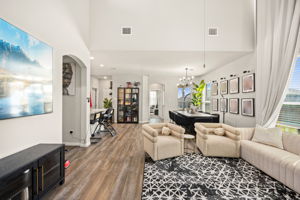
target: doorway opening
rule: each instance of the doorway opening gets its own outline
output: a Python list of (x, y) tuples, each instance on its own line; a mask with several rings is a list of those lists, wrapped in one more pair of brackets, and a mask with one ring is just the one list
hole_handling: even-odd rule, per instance
[(150, 111), (149, 120), (150, 123), (154, 123), (163, 122), (164, 120), (164, 84), (158, 83), (154, 83), (150, 85), (149, 90), (149, 107)]
[(63, 89), (62, 116), (62, 123), (63, 143), (70, 146), (89, 146), (90, 143), (88, 126), (89, 122), (89, 103), (87, 99), (87, 71), (86, 67), (81, 60), (74, 56), (70, 55), (63, 56), (63, 61), (62, 65), (63, 71), (62, 75)]

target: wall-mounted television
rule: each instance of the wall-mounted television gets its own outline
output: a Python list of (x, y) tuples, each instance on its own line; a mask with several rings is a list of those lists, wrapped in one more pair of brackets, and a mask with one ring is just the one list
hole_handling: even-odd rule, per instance
[(53, 112), (52, 86), (52, 48), (48, 45), (0, 18), (0, 120), (19, 117), (38, 115)]

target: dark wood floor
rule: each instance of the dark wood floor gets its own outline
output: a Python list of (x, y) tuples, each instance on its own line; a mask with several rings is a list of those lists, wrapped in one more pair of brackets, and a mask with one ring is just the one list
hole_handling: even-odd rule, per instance
[(66, 152), (66, 159), (71, 160), (71, 165), (66, 171), (66, 177), (65, 184), (57, 187), (47, 195), (44, 199), (51, 200), (74, 200), (78, 199), (91, 200), (104, 200), (108, 199), (115, 200), (119, 200), (123, 199), (130, 200), (141, 199), (144, 164), (144, 155), (141, 128), (141, 125), (137, 124), (119, 124), (114, 126), (119, 134), (114, 137), (107, 135), (98, 143), (94, 144), (87, 148), (79, 148), (81, 147), (70, 148), (69, 152)]

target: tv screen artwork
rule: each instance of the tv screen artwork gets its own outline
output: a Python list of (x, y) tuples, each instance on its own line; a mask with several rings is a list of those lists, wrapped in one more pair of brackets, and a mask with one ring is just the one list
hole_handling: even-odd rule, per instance
[(43, 114), (52, 112), (52, 52), (52, 48), (46, 44), (38, 40), (27, 33), (1, 19), (0, 20), (0, 119), (4, 119)]

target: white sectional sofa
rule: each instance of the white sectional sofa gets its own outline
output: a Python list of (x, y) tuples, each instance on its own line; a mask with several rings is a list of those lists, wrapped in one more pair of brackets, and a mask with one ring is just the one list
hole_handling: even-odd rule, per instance
[(241, 148), (241, 157), (267, 174), (294, 190), (300, 193), (300, 136), (295, 134), (284, 133), (282, 139), (284, 149), (280, 149), (275, 147), (251, 141), (254, 133), (254, 128), (237, 128), (241, 135), (241, 142), (240, 140)]

